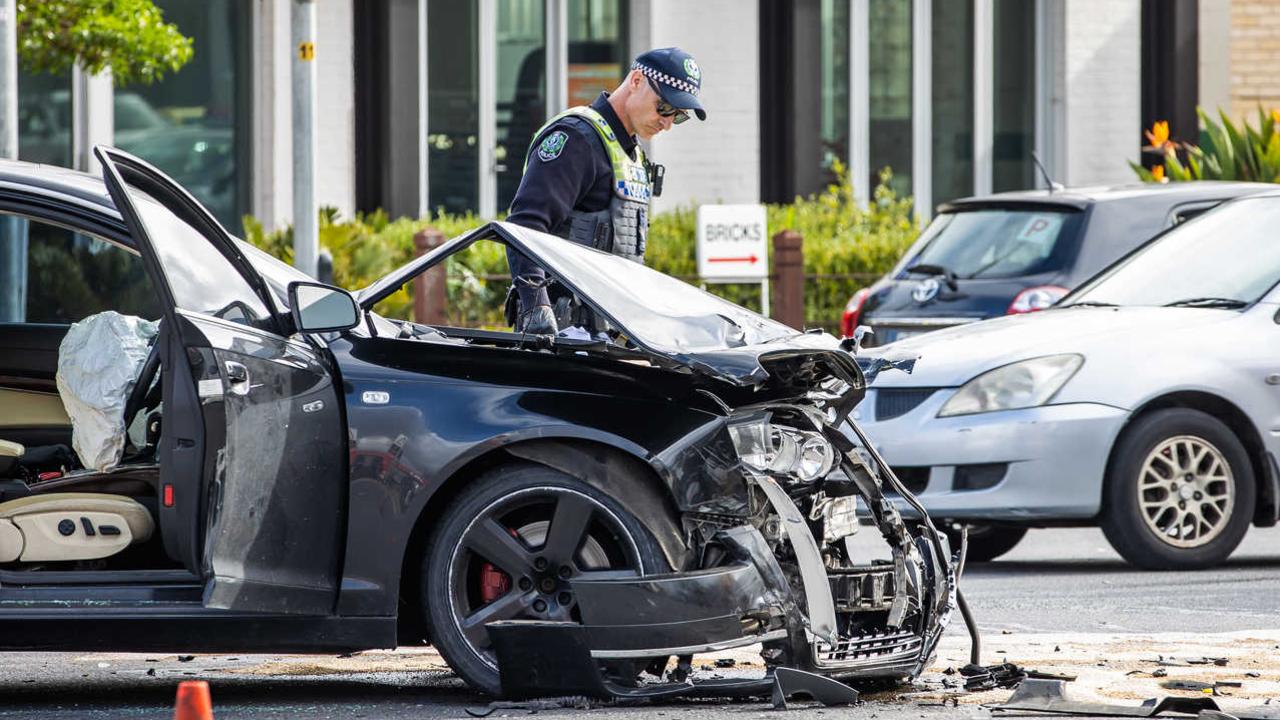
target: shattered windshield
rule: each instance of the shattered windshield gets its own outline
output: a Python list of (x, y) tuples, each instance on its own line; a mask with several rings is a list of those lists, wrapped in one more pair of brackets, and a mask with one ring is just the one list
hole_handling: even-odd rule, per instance
[(798, 331), (733, 304), (676, 279), (621, 257), (585, 248), (559, 238), (503, 223), (504, 229), (510, 232), (554, 273), (562, 277), (619, 323), (630, 338), (654, 351), (671, 354), (689, 353), (757, 344), (797, 335)]
[(1237, 308), (1257, 301), (1280, 280), (1280, 244), (1275, 241), (1275, 229), (1280, 222), (1280, 198), (1266, 197), (1237, 200), (1178, 226), (1092, 281), (1070, 298), (1066, 305), (1172, 306)]

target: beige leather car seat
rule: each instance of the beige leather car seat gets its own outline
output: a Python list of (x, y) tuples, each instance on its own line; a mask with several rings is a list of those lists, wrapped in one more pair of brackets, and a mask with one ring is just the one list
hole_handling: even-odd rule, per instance
[(132, 544), (146, 541), (153, 533), (154, 523), (147, 509), (133, 499), (124, 496), (93, 493), (51, 493), (24, 497), (0, 503), (0, 563), (18, 561), (25, 562), (87, 560), (109, 557), (123, 550)]

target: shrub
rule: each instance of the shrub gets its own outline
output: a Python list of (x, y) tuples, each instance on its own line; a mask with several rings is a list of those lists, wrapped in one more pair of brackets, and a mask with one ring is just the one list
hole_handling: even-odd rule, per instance
[(1219, 111), (1220, 122), (1216, 122), (1198, 107), (1197, 112), (1201, 122), (1200, 143), (1177, 142), (1169, 137), (1167, 121), (1158, 122), (1145, 133), (1150, 143), (1144, 150), (1163, 154), (1162, 163), (1149, 170), (1134, 162), (1129, 165), (1142, 180), (1149, 182), (1208, 180), (1234, 180), (1280, 183), (1280, 111), (1264, 112), (1260, 107), (1258, 129), (1253, 129), (1246, 120), (1238, 127), (1223, 111)]
[[(821, 192), (786, 204), (767, 205), (769, 236), (788, 228), (803, 234), (805, 274), (812, 276), (806, 284), (805, 325), (837, 330), (842, 309), (853, 292), (889, 270), (918, 234), (911, 198), (899, 198), (890, 187), (891, 174), (886, 168), (867, 208), (856, 203), (848, 171), (836, 165), (837, 181)], [(319, 244), (333, 256), (334, 282), (349, 289), (361, 289), (414, 257), (413, 234), (430, 225), (452, 238), (483, 223), (474, 215), (450, 215), (439, 211), (429, 218), (391, 220), (381, 211), (342, 221), (331, 208), (320, 212)], [(449, 321), (463, 325), (502, 326), (501, 308), (509, 283), (505, 254), (497, 244), (480, 243), (448, 260)], [(696, 283), (696, 206), (681, 206), (652, 217), (645, 262), (656, 270)], [(245, 239), (289, 263), (292, 259), (292, 231), (288, 228), (267, 234), (253, 217), (245, 217)], [(759, 307), (759, 285), (708, 285), (708, 290), (732, 301), (752, 307)], [(411, 285), (379, 304), (378, 312), (390, 317), (408, 318), (412, 311)]]

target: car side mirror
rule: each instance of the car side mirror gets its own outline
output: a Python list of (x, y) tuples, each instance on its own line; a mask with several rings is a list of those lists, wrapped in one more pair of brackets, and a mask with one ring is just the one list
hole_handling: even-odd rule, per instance
[(298, 332), (312, 333), (342, 331), (354, 327), (359, 323), (361, 314), (359, 306), (353, 297), (342, 289), (319, 283), (296, 281), (289, 284), (287, 291), (294, 325)]

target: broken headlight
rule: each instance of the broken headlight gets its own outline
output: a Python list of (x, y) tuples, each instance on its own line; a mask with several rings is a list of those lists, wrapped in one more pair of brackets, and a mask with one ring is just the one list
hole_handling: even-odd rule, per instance
[(773, 424), (767, 414), (755, 416), (729, 426), (729, 431), (741, 461), (754, 470), (771, 475), (779, 475), (804, 483), (813, 482), (825, 476), (834, 467), (835, 453), (829, 442), (819, 433)]

